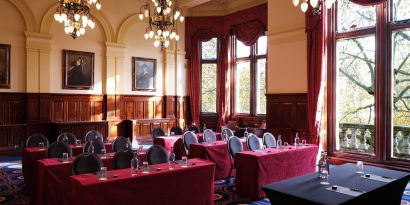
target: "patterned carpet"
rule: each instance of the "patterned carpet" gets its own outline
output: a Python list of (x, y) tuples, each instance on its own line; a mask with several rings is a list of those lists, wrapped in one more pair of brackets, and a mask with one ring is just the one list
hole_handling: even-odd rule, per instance
[[(24, 183), (22, 173), (21, 157), (16, 157), (14, 158), (4, 158), (0, 159), (0, 204), (9, 205), (15, 205), (28, 204), (28, 200), (27, 196), (23, 195), (21, 190), (24, 188)], [(231, 178), (229, 185), (227, 187), (224, 180), (219, 181), (215, 182), (215, 205), (235, 205), (239, 204), (262, 205), (269, 205), (270, 203), (268, 199), (264, 199), (259, 201), (250, 201), (249, 199), (243, 198), (235, 194), (235, 188), (234, 184), (235, 178)], [(410, 182), (407, 186), (402, 198), (402, 202), (401, 205), (410, 205)]]

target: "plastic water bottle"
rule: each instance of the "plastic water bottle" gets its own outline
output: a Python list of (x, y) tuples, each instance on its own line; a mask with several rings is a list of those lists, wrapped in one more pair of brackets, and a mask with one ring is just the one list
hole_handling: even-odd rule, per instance
[(277, 149), (280, 149), (282, 146), (282, 142), (281, 135), (278, 136), (277, 145)]
[(137, 172), (139, 165), (139, 159), (137, 154), (135, 153), (134, 152), (133, 158), (131, 160), (131, 176), (135, 176)]
[(244, 137), (247, 138), (248, 138), (249, 132), (248, 134), (247, 128), (245, 128)]
[(322, 152), (321, 155), (321, 157), (318, 164), (318, 178), (323, 178), (324, 176), (324, 171), (327, 171), (327, 175), (329, 175), (329, 161), (327, 155), (327, 153), (326, 152)]
[(171, 153), (169, 157), (169, 170), (173, 170), (175, 166), (175, 161), (176, 157), (174, 151), (174, 149), (175, 148), (171, 147)]
[(300, 142), (300, 139), (297, 132), (295, 137), (294, 141), (295, 139), (295, 144), (293, 145), (298, 146), (299, 146)]

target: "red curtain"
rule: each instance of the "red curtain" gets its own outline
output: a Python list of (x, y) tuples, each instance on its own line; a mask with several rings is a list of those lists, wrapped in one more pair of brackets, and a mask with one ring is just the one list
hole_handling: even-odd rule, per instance
[(388, 0), (350, 0), (351, 2), (364, 6), (372, 6), (377, 4), (382, 3)]
[(325, 11), (321, 16), (314, 15), (312, 10), (309, 10), (306, 15), (306, 28), (308, 43), (307, 41), (308, 57), (308, 120), (310, 139), (310, 143), (319, 144), (322, 112), (323, 107), (326, 81), (327, 57), (327, 16)]
[(237, 25), (233, 26), (232, 29), (233, 33), (236, 37), (239, 40), (247, 46), (250, 46), (254, 44), (266, 29), (264, 24), (258, 20), (254, 20)]

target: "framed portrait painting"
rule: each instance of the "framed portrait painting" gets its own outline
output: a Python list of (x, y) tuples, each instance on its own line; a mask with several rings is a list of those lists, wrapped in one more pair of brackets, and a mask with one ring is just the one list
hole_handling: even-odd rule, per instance
[(132, 84), (133, 82), (132, 90), (135, 91), (154, 91), (157, 89), (155, 88), (156, 82), (156, 59), (143, 58), (137, 57), (132, 57)]
[(88, 90), (93, 88), (94, 80), (94, 53), (78, 51), (67, 50), (63, 50), (63, 89), (83, 89)]
[(11, 46), (9, 45), (4, 44), (0, 44), (0, 88), (10, 88), (10, 54)]

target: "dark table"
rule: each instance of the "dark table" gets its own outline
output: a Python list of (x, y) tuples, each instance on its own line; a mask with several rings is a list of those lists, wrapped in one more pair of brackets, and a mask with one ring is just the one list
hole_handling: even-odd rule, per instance
[[(357, 165), (348, 163), (331, 169), (329, 179), (330, 185), (321, 185), (316, 173), (306, 175), (267, 185), (262, 188), (273, 204), (296, 204), (300, 205), (311, 204), (324, 204), (328, 205), (351, 204), (363, 205), (372, 204), (379, 204), (400, 205), (403, 192), (410, 178), (410, 173), (397, 171), (371, 166), (364, 166), (364, 172), (375, 175), (395, 178), (396, 180), (388, 183), (377, 181), (370, 179), (362, 178), (360, 174), (355, 173)], [(325, 189), (334, 185), (342, 186), (344, 187), (353, 188), (365, 191), (366, 192), (356, 197), (327, 190)]]

